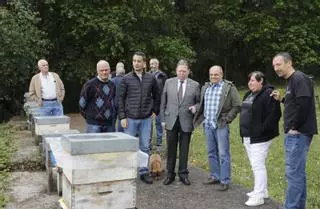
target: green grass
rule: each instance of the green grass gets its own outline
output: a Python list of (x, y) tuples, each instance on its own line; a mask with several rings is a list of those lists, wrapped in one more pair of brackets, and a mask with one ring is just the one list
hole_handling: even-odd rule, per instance
[(4, 194), (9, 182), (8, 181), (8, 177), (9, 175), (7, 167), (9, 159), (11, 155), (14, 151), (15, 150), (14, 146), (12, 142), (13, 140), (13, 136), (14, 132), (12, 128), (7, 125), (3, 124), (0, 124), (0, 208), (4, 208), (5, 204), (6, 204), (7, 200)]
[[(279, 126), (281, 132), (279, 137), (274, 139), (270, 148), (267, 161), (268, 179), (268, 185), (269, 195), (278, 202), (283, 203), (285, 196), (286, 182), (284, 168), (284, 161), (285, 157), (284, 152), (284, 135), (282, 129), (282, 117)], [(253, 176), (247, 155), (239, 135), (239, 117), (237, 117), (230, 126), (230, 143), (232, 175), (232, 181), (233, 183), (242, 185), (251, 190), (253, 187)], [(307, 190), (308, 194), (307, 201), (307, 209), (320, 209), (320, 194), (319, 196), (320, 188), (320, 157), (319, 153), (320, 147), (320, 138), (317, 134), (313, 139), (308, 156), (307, 165)], [(202, 127), (198, 127), (193, 133), (190, 151), (190, 162), (194, 165), (208, 170), (208, 164), (206, 142)], [(318, 127), (320, 127), (320, 107), (317, 105), (317, 111)], [(317, 86), (317, 91), (320, 95), (320, 86)], [(240, 95), (244, 95), (244, 91), (240, 91)]]

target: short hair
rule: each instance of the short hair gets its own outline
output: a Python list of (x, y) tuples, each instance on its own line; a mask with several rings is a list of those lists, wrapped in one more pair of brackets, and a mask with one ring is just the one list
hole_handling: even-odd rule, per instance
[(101, 65), (105, 65), (109, 70), (110, 68), (110, 67), (109, 63), (105, 60), (99, 60), (97, 63), (97, 68), (96, 66), (97, 71), (98, 69)]
[(48, 63), (48, 61), (44, 59), (39, 59), (41, 60), (38, 60), (37, 64), (39, 69), (41, 63), (46, 62)]
[(281, 52), (277, 53), (274, 57), (274, 58), (278, 56), (284, 57), (283, 58), (284, 62), (287, 63), (288, 61), (292, 61), (292, 56), (287, 52)]
[(263, 80), (262, 85), (264, 85), (268, 82), (267, 81), (265, 77), (264, 73), (263, 73), (260, 71), (255, 71), (251, 72), (248, 76), (248, 80), (250, 80), (253, 75), (257, 81), (260, 82), (262, 80)]
[(132, 55), (135, 56), (133, 55), (141, 56), (142, 57), (144, 62), (146, 61), (146, 56), (143, 52), (139, 51), (136, 52)]
[(189, 66), (188, 61), (182, 59), (178, 61), (177, 66), (178, 67), (180, 65), (188, 66), (187, 67), (189, 70)]
[(121, 75), (125, 74), (125, 70), (124, 65), (122, 62), (118, 62), (116, 66), (116, 75), (120, 75), (123, 74)]
[(209, 71), (210, 73), (210, 70), (214, 68), (219, 69), (222, 75), (223, 75), (223, 70), (222, 66), (218, 65), (213, 65), (215, 66), (210, 67)]
[(150, 62), (153, 61), (154, 61), (158, 64), (159, 64), (159, 60), (156, 58), (152, 58), (151, 57)]

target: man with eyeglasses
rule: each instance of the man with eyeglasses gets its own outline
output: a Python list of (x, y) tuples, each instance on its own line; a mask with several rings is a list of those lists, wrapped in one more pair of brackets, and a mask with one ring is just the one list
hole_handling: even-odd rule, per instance
[(97, 76), (86, 82), (83, 87), (80, 95), (79, 106), (81, 114), (85, 119), (87, 124), (87, 133), (115, 132), (114, 131), (113, 121), (116, 114), (114, 101), (115, 97), (115, 84), (109, 79), (110, 71), (110, 66), (108, 62), (104, 60), (100, 60), (97, 64)]

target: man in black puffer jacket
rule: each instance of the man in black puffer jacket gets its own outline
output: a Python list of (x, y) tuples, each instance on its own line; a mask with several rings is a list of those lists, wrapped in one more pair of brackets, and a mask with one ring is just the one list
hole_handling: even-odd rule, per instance
[(140, 179), (146, 183), (151, 184), (152, 182), (152, 178), (149, 174), (148, 170), (149, 146), (152, 119), (151, 116), (154, 112), (158, 116), (160, 105), (160, 95), (156, 79), (153, 75), (144, 71), (144, 67), (146, 66), (146, 57), (144, 53), (140, 52), (136, 52), (133, 56), (133, 66), (134, 70), (126, 75), (123, 79), (120, 85), (120, 91), (118, 105), (118, 115), (125, 133), (134, 136), (139, 135), (139, 169)]

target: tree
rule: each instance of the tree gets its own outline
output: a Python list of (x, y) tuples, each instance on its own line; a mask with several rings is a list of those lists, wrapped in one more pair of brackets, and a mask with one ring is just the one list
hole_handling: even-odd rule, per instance
[(28, 3), (23, 1), (12, 0), (7, 5), (0, 7), (0, 66), (2, 81), (0, 84), (0, 99), (2, 105), (7, 104), (7, 108), (11, 109), (18, 101), (22, 102), (23, 93), (27, 91), (29, 79), (35, 72), (37, 59), (46, 56), (49, 46), (48, 41), (45, 37), (45, 34), (36, 27), (39, 20), (36, 13), (31, 10)]

